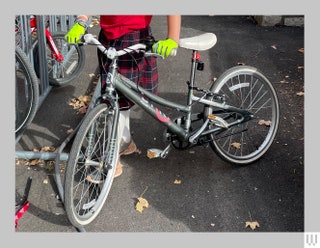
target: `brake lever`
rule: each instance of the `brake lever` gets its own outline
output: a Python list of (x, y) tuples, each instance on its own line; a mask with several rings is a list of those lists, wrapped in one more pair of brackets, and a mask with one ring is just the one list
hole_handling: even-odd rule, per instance
[(160, 58), (165, 59), (165, 57), (159, 54), (151, 52), (144, 52), (144, 54), (147, 58), (147, 56), (152, 56)]

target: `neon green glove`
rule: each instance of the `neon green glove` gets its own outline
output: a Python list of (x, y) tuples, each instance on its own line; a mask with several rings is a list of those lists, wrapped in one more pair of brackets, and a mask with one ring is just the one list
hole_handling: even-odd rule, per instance
[(65, 40), (69, 43), (76, 43), (80, 42), (81, 35), (82, 36), (85, 32), (85, 27), (80, 24), (77, 21), (65, 36)]
[(152, 51), (165, 57), (167, 57), (170, 55), (171, 55), (172, 50), (178, 48), (178, 43), (172, 39), (167, 39), (165, 40), (161, 40), (156, 43), (152, 46)]

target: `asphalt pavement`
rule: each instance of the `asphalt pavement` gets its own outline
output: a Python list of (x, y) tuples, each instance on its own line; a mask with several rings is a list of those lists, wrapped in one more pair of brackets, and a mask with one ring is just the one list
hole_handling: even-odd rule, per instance
[[(137, 107), (133, 107), (131, 125), (133, 138), (141, 152), (123, 158), (125, 166), (123, 174), (114, 180), (109, 196), (100, 214), (94, 222), (85, 227), (85, 232), (166, 233), (272, 233), (304, 233), (304, 52), (304, 27), (284, 26), (264, 27), (256, 24), (252, 18), (245, 16), (182, 16), (181, 37), (187, 37), (207, 32), (214, 32), (218, 39), (216, 46), (209, 50), (201, 53), (205, 68), (198, 76), (199, 85), (204, 86), (227, 69), (238, 64), (245, 64), (257, 67), (271, 81), (277, 92), (280, 102), (280, 125), (277, 137), (269, 150), (262, 159), (249, 166), (234, 166), (223, 161), (208, 147), (196, 147), (186, 151), (172, 150), (166, 159), (150, 159), (145, 156), (148, 148), (164, 148), (163, 135), (165, 129)], [(86, 65), (80, 76), (65, 87), (53, 88), (39, 109), (33, 122), (16, 145), (16, 151), (28, 151), (34, 148), (40, 149), (46, 146), (58, 148), (68, 135), (67, 130), (75, 128), (83, 116), (73, 109), (69, 104), (72, 99), (91, 92), (96, 80), (97, 70), (96, 49), (88, 46), (86, 50)], [(15, 165), (16, 195), (21, 197), (28, 176), (32, 176), (33, 180), (29, 196), (30, 207), (20, 220), (16, 232), (78, 232), (69, 222), (59, 196), (55, 182), (53, 167), (54, 161), (47, 161), (30, 167), (20, 162)], [(160, 82), (160, 95), (172, 100), (184, 102), (186, 90), (186, 81), (189, 80), (191, 53), (179, 48), (177, 56), (158, 61)], [(157, 39), (166, 38), (166, 16), (155, 16), (152, 22), (153, 34)], [(136, 199), (143, 194), (150, 206), (141, 213), (135, 210)], [(254, 230), (246, 226), (247, 221), (260, 223)], [(94, 26), (91, 31), (96, 34), (99, 28)], [(181, 183), (175, 184), (177, 178)]]

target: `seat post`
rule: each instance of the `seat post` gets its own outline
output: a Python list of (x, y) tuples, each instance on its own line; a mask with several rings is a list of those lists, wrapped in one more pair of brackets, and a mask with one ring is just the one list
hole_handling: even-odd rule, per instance
[(190, 80), (188, 86), (188, 97), (187, 104), (190, 108), (190, 110), (187, 114), (186, 122), (185, 125), (185, 129), (188, 131), (191, 125), (191, 121), (192, 105), (193, 92), (195, 81), (195, 77), (196, 67), (198, 62), (200, 58), (200, 55), (198, 51), (197, 50), (193, 50), (192, 54), (191, 65)]
[(195, 81), (195, 74), (198, 61), (199, 63), (200, 58), (200, 54), (197, 50), (193, 50), (192, 54), (191, 65), (190, 79), (189, 83), (188, 94), (188, 103), (186, 104), (191, 105), (192, 103), (193, 87), (194, 87)]

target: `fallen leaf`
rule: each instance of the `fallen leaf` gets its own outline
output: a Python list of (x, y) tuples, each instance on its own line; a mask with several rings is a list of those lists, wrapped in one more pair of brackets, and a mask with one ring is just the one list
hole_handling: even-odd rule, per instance
[(141, 197), (137, 198), (138, 200), (137, 205), (136, 203), (135, 209), (141, 213), (143, 213), (141, 212), (145, 209), (143, 208), (148, 208), (149, 204), (147, 200)]
[(91, 97), (87, 95), (81, 96), (83, 95), (79, 96), (78, 98), (81, 102), (85, 104), (89, 104), (91, 100)]
[(174, 184), (181, 184), (181, 180), (175, 179)]
[(249, 227), (253, 230), (254, 230), (258, 227), (260, 227), (259, 223), (256, 221), (247, 221), (246, 224), (245, 228)]
[(289, 82), (285, 80), (281, 80), (280, 83), (289, 83)]
[(71, 106), (75, 109), (77, 110), (78, 114), (85, 114), (90, 103), (92, 96), (88, 95), (82, 96), (82, 95), (77, 98), (73, 98), (69, 104)]
[(28, 166), (32, 166), (37, 165), (42, 162), (41, 161), (40, 159), (33, 159), (35, 160), (31, 160), (28, 164)]
[(304, 92), (297, 92), (296, 95), (299, 96), (303, 96), (304, 94)]
[(71, 134), (72, 133), (74, 129), (73, 128), (69, 128), (71, 129), (68, 129), (66, 133), (69, 134)]
[(271, 46), (271, 47), (276, 50), (278, 48), (274, 45)]
[(298, 52), (303, 53), (304, 53), (304, 48), (300, 48), (298, 51)]
[(53, 147), (45, 146), (41, 148), (40, 151), (41, 152), (54, 152), (56, 149)]
[(259, 120), (258, 124), (260, 125), (271, 126), (272, 122), (268, 120), (269, 121), (266, 121), (262, 119), (263, 120)]
[(234, 142), (230, 145), (233, 147), (237, 149), (240, 149), (241, 145), (241, 144), (237, 142)]
[(79, 108), (78, 111), (79, 114), (85, 114), (87, 111), (87, 107), (83, 106)]

